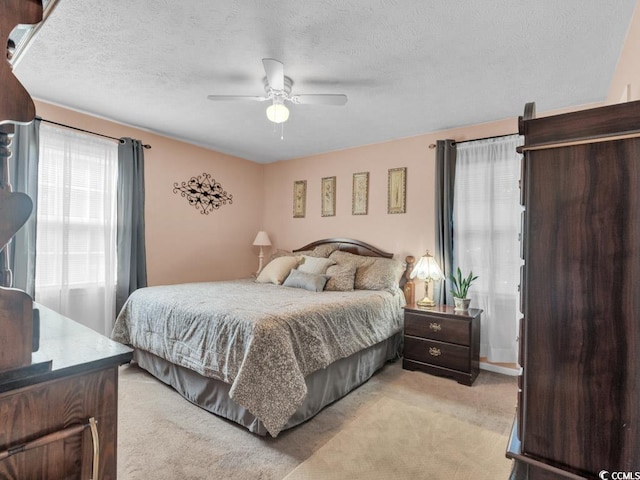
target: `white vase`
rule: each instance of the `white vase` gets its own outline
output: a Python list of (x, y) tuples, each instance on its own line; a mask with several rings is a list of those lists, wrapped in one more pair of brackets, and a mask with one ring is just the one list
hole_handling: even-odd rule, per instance
[(469, 309), (470, 301), (472, 299), (454, 297), (455, 311), (466, 311)]

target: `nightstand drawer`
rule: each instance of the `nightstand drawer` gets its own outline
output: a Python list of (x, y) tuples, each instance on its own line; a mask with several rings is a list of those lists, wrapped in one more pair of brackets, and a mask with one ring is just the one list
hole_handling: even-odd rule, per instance
[(470, 349), (467, 347), (431, 340), (408, 336), (404, 336), (404, 355), (405, 359), (427, 363), (461, 371), (468, 372), (470, 367)]
[(451, 319), (412, 313), (407, 311), (404, 318), (405, 324), (404, 330), (406, 335), (409, 335), (454, 343), (469, 346), (470, 344), (470, 322), (466, 320)]

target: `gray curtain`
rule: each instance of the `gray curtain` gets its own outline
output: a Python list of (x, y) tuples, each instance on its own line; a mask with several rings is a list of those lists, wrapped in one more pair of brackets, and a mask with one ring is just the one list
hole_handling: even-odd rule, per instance
[[(436, 237), (434, 257), (440, 266), (446, 278), (453, 272), (453, 221), (454, 191), (456, 156), (456, 146), (454, 140), (438, 140), (436, 144), (436, 181), (435, 196), (436, 216), (435, 225)], [(450, 281), (434, 282), (434, 300), (439, 304), (453, 305), (453, 297), (448, 286)]]
[(138, 288), (147, 286), (144, 207), (145, 201), (144, 178), (144, 159), (143, 146), (140, 141), (129, 138), (122, 138), (118, 150), (118, 171), (117, 214), (118, 218), (117, 239), (117, 264), (116, 313), (120, 312), (129, 295)]
[(33, 203), (33, 209), (30, 218), (16, 234), (10, 244), (9, 251), (10, 267), (13, 272), (13, 286), (24, 291), (34, 298), (35, 292), (36, 233), (36, 227), (38, 188), (39, 131), (40, 119), (37, 119), (27, 125), (17, 125), (12, 143), (12, 155), (9, 160), (10, 181), (14, 191), (28, 194)]

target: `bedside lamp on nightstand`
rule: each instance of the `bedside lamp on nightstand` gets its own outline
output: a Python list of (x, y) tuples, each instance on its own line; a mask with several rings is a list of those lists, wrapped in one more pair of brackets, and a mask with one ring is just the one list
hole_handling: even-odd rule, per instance
[(263, 246), (271, 246), (271, 243), (267, 233), (264, 231), (259, 231), (253, 243), (254, 246), (260, 246), (259, 257), (259, 267), (257, 273), (258, 275), (261, 271), (263, 266), (263, 261), (264, 255), (263, 250)]
[(418, 278), (425, 281), (425, 297), (415, 303), (421, 307), (434, 307), (436, 303), (429, 295), (429, 285), (432, 281), (441, 280), (445, 278), (440, 268), (432, 255), (427, 251), (425, 255), (420, 258), (410, 275), (411, 278)]

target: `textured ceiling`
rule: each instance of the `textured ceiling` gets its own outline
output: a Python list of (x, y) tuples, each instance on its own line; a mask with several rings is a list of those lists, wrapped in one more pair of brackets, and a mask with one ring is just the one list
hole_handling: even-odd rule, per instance
[[(61, 0), (14, 71), (33, 97), (252, 160), (264, 163), (517, 116), (527, 101), (535, 101), (539, 111), (605, 100), (635, 5), (635, 0), (245, 0)], [(285, 74), (294, 80), (293, 94), (344, 93), (350, 98), (346, 106), (293, 105), (283, 131), (265, 118), (266, 102), (210, 102), (208, 94), (264, 95), (262, 57), (276, 58), (284, 63)]]

